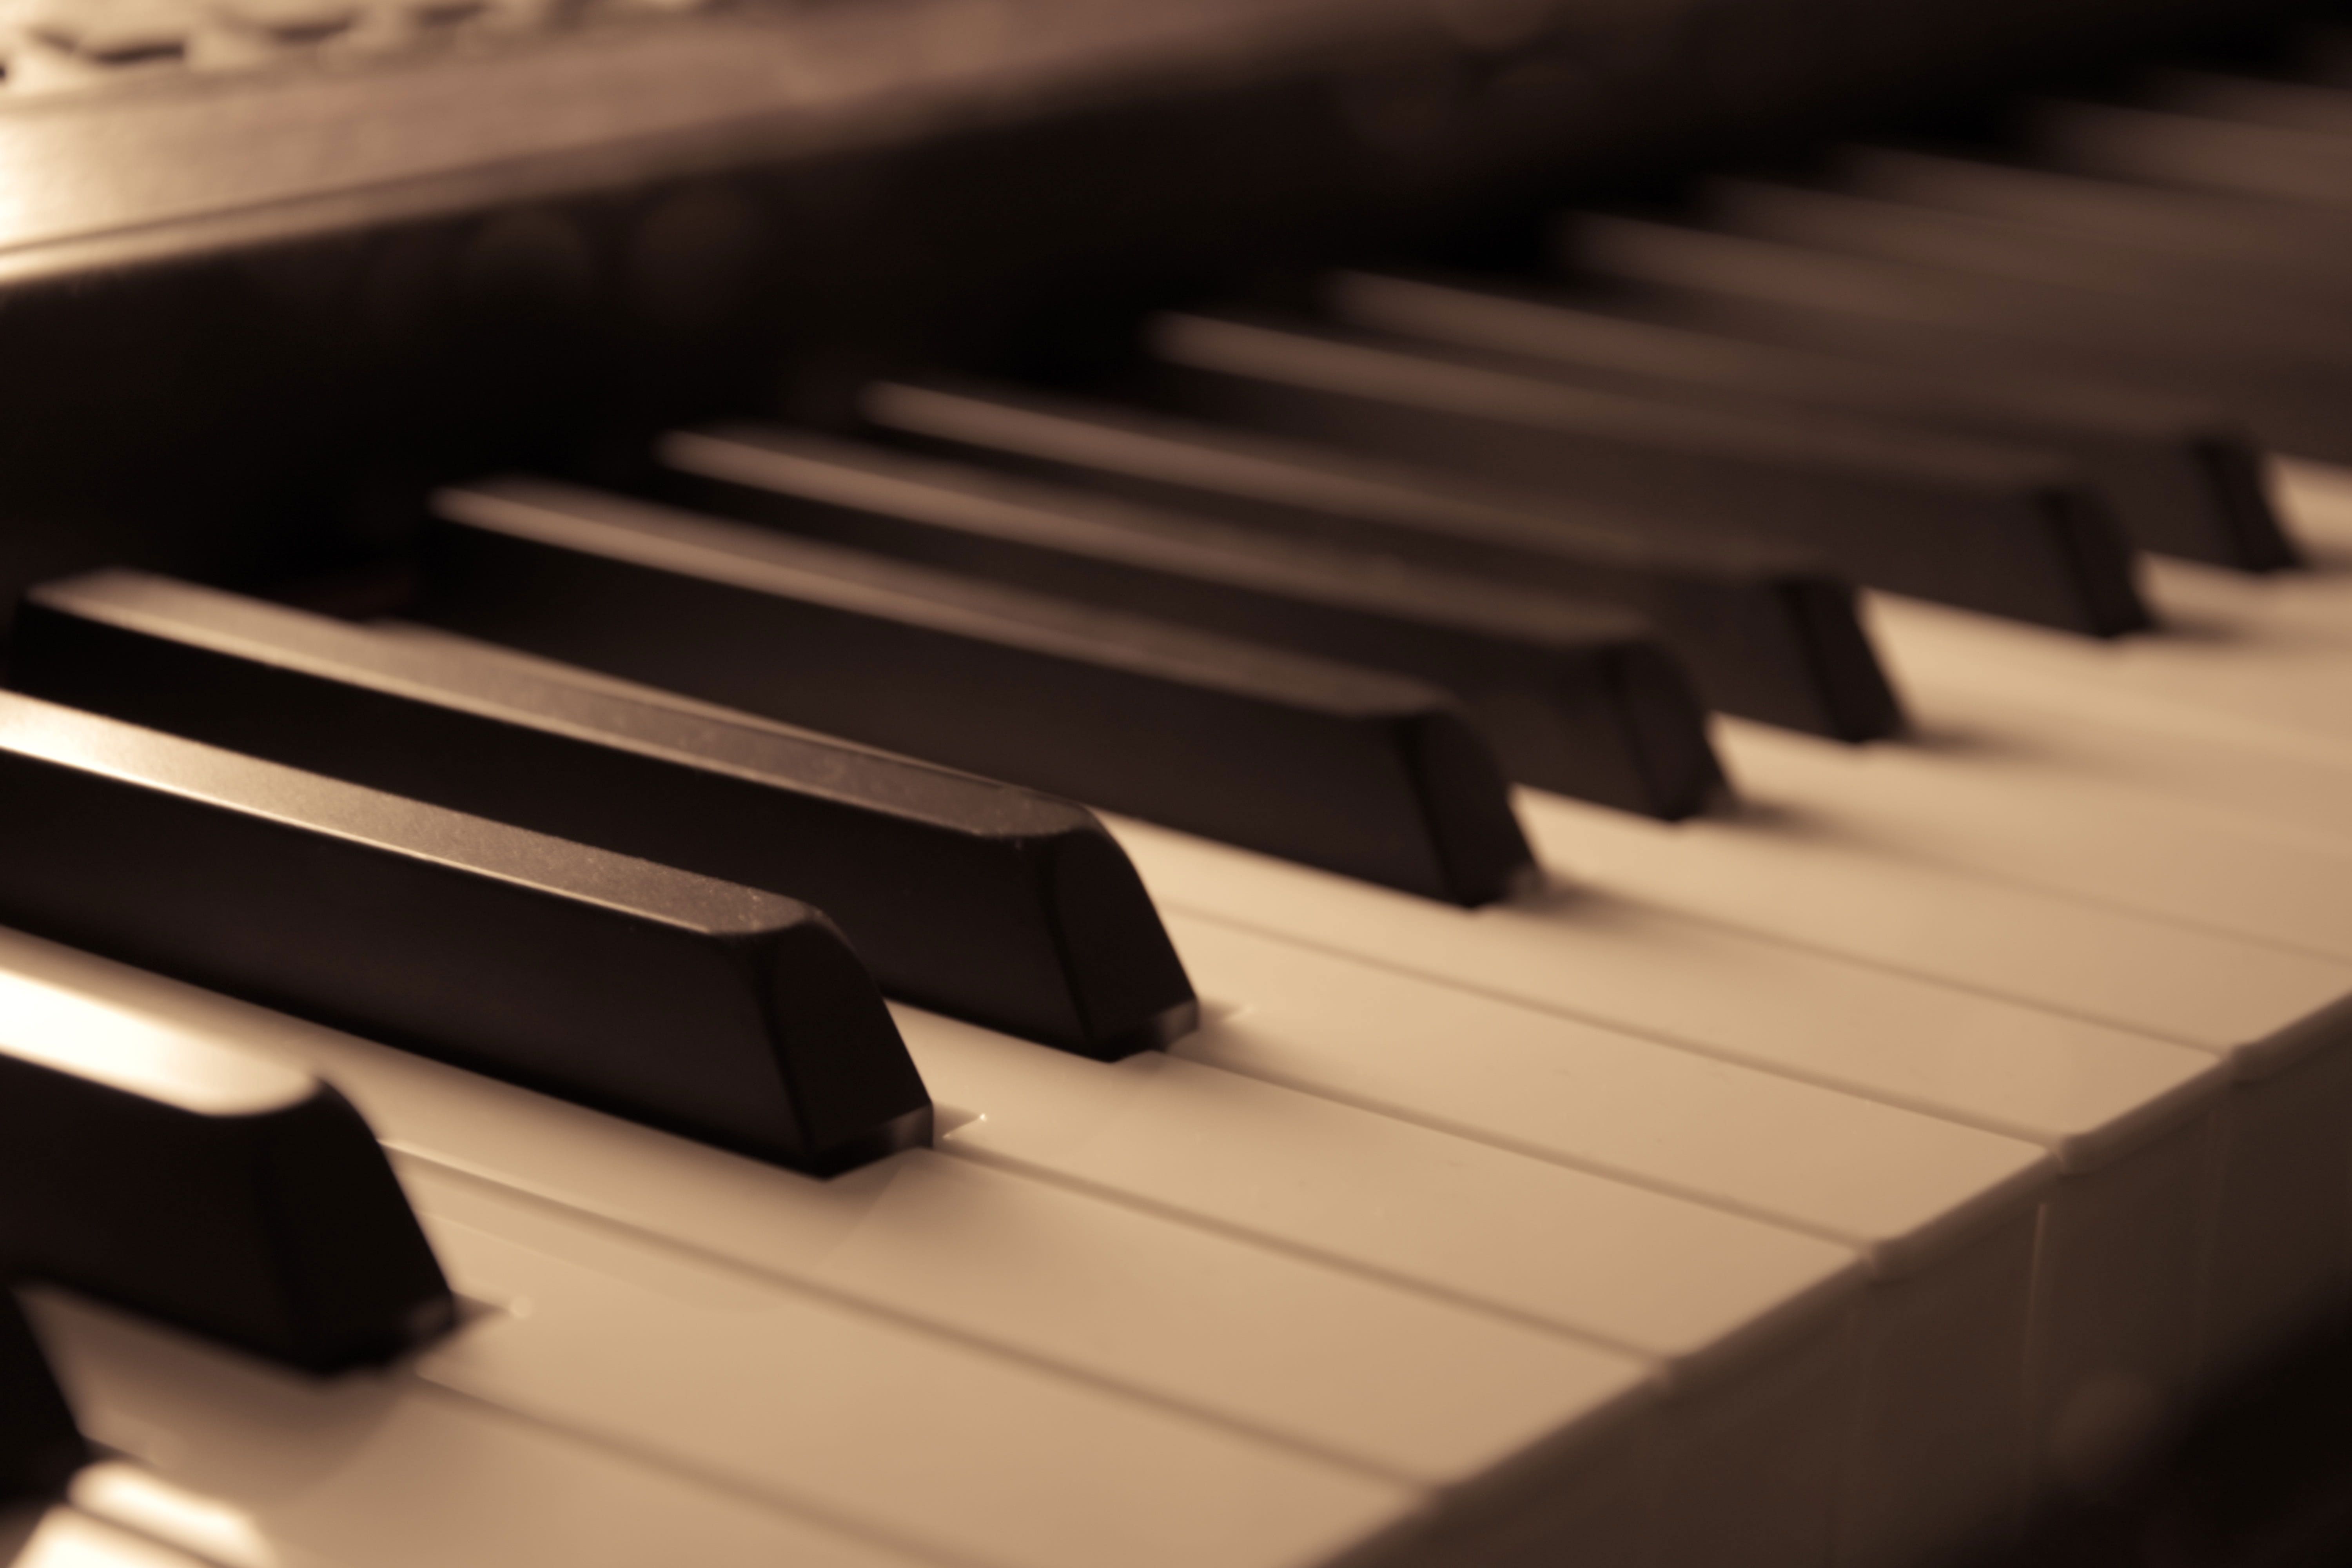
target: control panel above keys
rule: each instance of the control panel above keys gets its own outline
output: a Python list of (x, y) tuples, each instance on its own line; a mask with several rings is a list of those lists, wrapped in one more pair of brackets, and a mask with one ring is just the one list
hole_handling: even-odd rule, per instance
[(456, 1321), (455, 1300), (405, 1197), (367, 1122), (334, 1088), (299, 1069), (194, 1037), (103, 1038), (50, 1032), (37, 1020), (19, 1024), (0, 1039), (0, 1263), (15, 1275), (65, 1285), (303, 1370), (325, 1373), (386, 1361), (438, 1335)]
[(798, 901), (443, 809), (19, 695), (0, 696), (0, 818), (16, 826), (0, 859), (0, 921), (800, 1170), (829, 1173), (929, 1140), (930, 1103), (878, 993), (831, 921)]

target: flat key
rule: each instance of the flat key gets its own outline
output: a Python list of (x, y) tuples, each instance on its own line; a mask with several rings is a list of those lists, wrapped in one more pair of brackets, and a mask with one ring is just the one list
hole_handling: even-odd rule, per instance
[(815, 904), (836, 920), (885, 992), (1064, 1048), (1107, 1058), (1164, 1043), (1194, 1025), (1198, 1009), (1180, 963), (1123, 851), (1081, 806), (812, 735), (737, 724), (552, 679), (487, 649), (476, 656), (165, 579), (116, 571), (46, 585), (29, 594), (16, 622), (8, 679), (20, 690), (283, 763)]
[(296, 1367), (322, 1373), (385, 1362), (436, 1337), (456, 1321), (455, 1300), (414, 1214), (367, 1122), (333, 1087), (298, 1068), (195, 1037), (126, 1045), (19, 1015), (0, 1047), (0, 1258), (13, 1273), (69, 1287)]
[(1793, 344), (1864, 354), (1932, 373), (1956, 364), (1975, 374), (1992, 373), (2137, 387), (2214, 405), (2244, 423), (2267, 446), (2324, 458), (2352, 454), (2345, 432), (2352, 404), (2352, 353), (2316, 321), (2298, 333), (2271, 322), (2210, 320), (2212, 312), (2119, 299), (2099, 290), (1974, 277), (1956, 269), (1625, 218), (1580, 215), (1563, 221), (1554, 246), (1560, 263), (1704, 320)]
[(1358, 878), (1467, 906), (1494, 900), (1522, 882), (1530, 861), (1498, 767), (1453, 701), (1426, 684), (580, 489), (513, 480), (437, 497), (424, 616), (451, 628), (634, 680), (1117, 809)]
[(2035, 105), (2025, 117), (2025, 139), (2036, 160), (2065, 171), (2340, 210), (2352, 201), (2352, 139), (2342, 123), (2295, 116), (2260, 118), (2210, 112), (2222, 106), (2210, 100), (2134, 105), (2053, 99)]
[(930, 1103), (879, 996), (830, 921), (794, 900), (549, 837), (18, 695), (0, 695), (0, 813), (40, 830), (18, 834), (0, 863), (0, 921), (802, 1170), (834, 1172), (928, 1140)]
[(2073, 245), (2089, 244), (2232, 288), (2258, 279), (2263, 287), (2315, 300), (2345, 301), (2350, 291), (2336, 260), (2352, 237), (2352, 216), (2255, 196), (2170, 188), (2013, 163), (1987, 162), (1877, 144), (1841, 148), (1833, 164), (1837, 188), (1882, 201), (2008, 224)]
[(2129, 552), (2103, 500), (2062, 462), (2031, 451), (1903, 434), (1810, 416), (1799, 418), (1686, 407), (1669, 400), (1591, 392), (1477, 355), (1423, 352), (1408, 344), (1214, 317), (1163, 317), (1152, 332), (1151, 395), (1189, 414), (1426, 462), (1815, 549), (1866, 584), (2102, 637), (2146, 627), (2149, 618), (2134, 584)]
[(1709, 707), (1847, 741), (1874, 739), (1900, 727), (1900, 710), (1856, 617), (1853, 587), (1796, 551), (1666, 525), (1640, 531), (1599, 526), (1556, 498), (1510, 497), (1391, 464), (1174, 420), (1123, 407), (939, 384), (879, 384), (866, 390), (861, 412), (890, 433), (993, 464), (1207, 517), (1269, 539), (1332, 545), (1404, 571), (1429, 570), (1527, 584), (1640, 614), (1690, 671)]
[(1360, 327), (1535, 361), (1549, 374), (1594, 389), (1823, 411), (1839, 416), (2038, 447), (2063, 453), (2097, 484), (2135, 543), (2144, 548), (2256, 571), (2293, 564), (2298, 560), (2263, 490), (2260, 452), (2234, 423), (2212, 409), (2121, 389), (2047, 386), (2000, 375), (1952, 370), (1927, 376), (1897, 365), (1788, 347), (1674, 319), (1670, 309), (1644, 315), (1580, 305), (1575, 300), (1406, 277), (1355, 273), (1332, 279), (1327, 295), (1334, 313)]
[(1723, 782), (1706, 737), (1705, 714), (1676, 663), (1630, 615), (1423, 568), (1402, 570), (1325, 546), (1276, 542), (1207, 521), (866, 446), (764, 426), (673, 434), (660, 447), (687, 500), (793, 532), (1253, 640), (1426, 679), (1458, 696), (1515, 781), (1670, 820), (1699, 811)]
[(0, 1506), (58, 1493), (89, 1453), (44, 1354), (12, 1292), (0, 1287)]

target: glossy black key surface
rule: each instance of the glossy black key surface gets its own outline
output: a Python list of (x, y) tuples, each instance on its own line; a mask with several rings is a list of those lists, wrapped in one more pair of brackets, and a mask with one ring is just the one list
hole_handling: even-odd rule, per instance
[(1533, 874), (1500, 771), (1455, 704), (1423, 683), (606, 495), (544, 483), (511, 482), (441, 493), (428, 542), (426, 618), (467, 633), (698, 698), (1053, 792), (1214, 838), (1470, 906), (1504, 897)]
[(1897, 146), (1862, 144), (1840, 148), (1832, 165), (1835, 187), (1856, 195), (1927, 209), (2000, 221), (2065, 243), (2095, 245), (2109, 258), (2127, 257), (2135, 268), (2155, 262), (2175, 272), (2235, 288), (2250, 279), (2294, 296), (2341, 302), (2352, 297), (2352, 283), (2337, 262), (2352, 233), (2352, 210), (2335, 212), (2260, 196), (2187, 190)]
[(826, 1173), (929, 1139), (930, 1103), (878, 994), (830, 921), (791, 900), (530, 832), (18, 695), (0, 694), (0, 818), (12, 827), (0, 863), (0, 921), (794, 1168)]
[(323, 1373), (389, 1360), (434, 1338), (456, 1321), (455, 1300), (383, 1151), (362, 1116), (331, 1086), (299, 1068), (194, 1037), (93, 1038), (79, 1031), (50, 1037), (29, 1030), (0, 1037), (0, 1258), (16, 1274), (68, 1287), (299, 1368)]
[(804, 900), (835, 919), (886, 993), (1090, 1057), (1114, 1057), (1163, 1043), (1193, 1026), (1198, 1010), (1188, 981), (1143, 888), (1118, 845), (1084, 808), (1024, 790), (814, 736), (720, 720), (566, 681), (490, 648), (469, 654), (145, 574), (106, 572), (29, 592), (13, 630), (9, 683), (26, 692), (396, 794)]
[(1777, 239), (1610, 216), (1575, 215), (1558, 226), (1555, 249), (1562, 266), (1701, 319), (1790, 343), (1867, 354), (1930, 373), (1948, 366), (2012, 377), (2064, 379), (2157, 392), (2216, 406), (2278, 450), (2335, 460), (2352, 458), (2352, 337), (2329, 312), (2309, 312), (2298, 320), (2236, 312), (2212, 296), (2189, 305), (2127, 299), (2099, 289), (1983, 277), (1951, 267), (1840, 252)]
[(1680, 669), (1633, 616), (1421, 567), (1404, 571), (1327, 547), (1274, 541), (1194, 517), (887, 450), (765, 426), (674, 434), (660, 447), (683, 500), (790, 531), (1276, 646), (1421, 677), (1454, 692), (1517, 782), (1653, 816), (1676, 819), (1699, 810), (1722, 782), (1698, 702)]
[(2238, 195), (2260, 197), (2338, 211), (2352, 207), (2352, 133), (2348, 135), (2343, 89), (2300, 89), (2307, 107), (2336, 101), (2335, 112), (2263, 114), (2253, 102), (2223, 105), (2210, 95), (2175, 95), (2171, 102), (2122, 103), (2057, 100), (2036, 103), (2023, 117), (2023, 135), (2035, 159), (2069, 171)]
[(1329, 280), (1327, 300), (1339, 319), (1368, 329), (1528, 360), (1550, 374), (1593, 389), (1690, 400), (1818, 409), (1849, 418), (2031, 446), (2063, 453), (2096, 484), (2137, 546), (2214, 563), (2261, 571), (2293, 564), (2298, 560), (2263, 488), (2261, 453), (2234, 421), (2216, 411), (2119, 388), (2065, 386), (1952, 367), (1925, 375), (1895, 364), (1790, 348), (1676, 320), (1670, 309), (1641, 313), (1581, 305), (1566, 299), (1414, 277), (1349, 273)]
[(0, 1284), (0, 1506), (60, 1492), (68, 1478), (90, 1457), (89, 1448), (77, 1428), (73, 1415), (12, 1291)]
[(1790, 548), (1662, 522), (1641, 530), (1596, 526), (1587, 510), (1349, 454), (1182, 421), (1129, 407), (959, 384), (888, 383), (867, 388), (860, 406), (866, 418), (896, 437), (995, 465), (1201, 515), (1273, 539), (1329, 545), (1408, 571), (1427, 567), (1469, 578), (1535, 586), (1638, 614), (1685, 666), (1710, 708), (1846, 741), (1875, 740), (1901, 727), (1901, 710), (1857, 618), (1852, 585)]
[(1553, 489), (1570, 497), (1745, 531), (1815, 549), (1864, 584), (2096, 636), (2141, 629), (2150, 623), (2133, 580), (2129, 551), (2102, 500), (2066, 466), (2038, 453), (1967, 444), (1827, 419), (1738, 413), (1586, 390), (1507, 362), (1387, 340), (1223, 318), (1170, 315), (1150, 333), (1156, 362), (1142, 380), (1149, 395), (1181, 412)]

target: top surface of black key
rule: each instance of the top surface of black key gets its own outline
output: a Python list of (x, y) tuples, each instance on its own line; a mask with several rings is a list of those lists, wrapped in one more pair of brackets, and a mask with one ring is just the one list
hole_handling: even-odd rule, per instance
[(1329, 279), (1325, 295), (1334, 314), (1361, 327), (1528, 361), (1588, 386), (1699, 400), (1739, 400), (1828, 411), (1845, 417), (2048, 447), (2070, 456), (2106, 496), (2139, 546), (2252, 571), (2294, 564), (2298, 559), (2263, 489), (2260, 451), (2236, 422), (2214, 408), (2116, 388), (2082, 387), (1952, 367), (1927, 375), (1893, 364), (1794, 348), (1673, 320), (1670, 308), (1640, 314), (1470, 282), (1356, 273)]
[(323, 1373), (390, 1360), (454, 1324), (456, 1303), (383, 1152), (357, 1111), (333, 1089), (304, 1070), (196, 1037), (64, 1029), (37, 1019), (0, 1043), (0, 1255), (12, 1269), (116, 1302), (306, 1370)]
[(562, 486), (510, 481), (440, 494), (429, 549), (425, 617), (455, 629), (695, 697), (1034, 787), (1434, 898), (1473, 905), (1507, 895), (1533, 873), (1499, 769), (1455, 706), (1433, 686), (663, 508)]
[(761, 426), (673, 434), (660, 445), (679, 494), (694, 503), (820, 538), (1227, 634), (1422, 677), (1455, 693), (1519, 782), (1654, 816), (1677, 818), (1700, 809), (1721, 782), (1698, 706), (1680, 671), (1633, 615), (1517, 587), (1235, 529), (1203, 519), (894, 450)]
[(1801, 542), (1874, 585), (2098, 636), (2145, 628), (2150, 619), (2134, 582), (2130, 552), (2100, 497), (2063, 463), (2044, 453), (1886, 430), (1810, 414), (1730, 411), (1580, 388), (1516, 363), (1395, 341), (1222, 317), (1162, 317), (1150, 334), (1156, 363), (1140, 380), (1149, 395), (1182, 411), (1561, 490), (1565, 494)]
[(8, 680), (19, 689), (235, 750), (811, 902), (836, 920), (886, 992), (1087, 1056), (1118, 1056), (1175, 1037), (1197, 1016), (1191, 988), (1145, 892), (1115, 841), (1082, 806), (819, 736), (735, 723), (562, 680), (491, 648), (468, 653), (140, 574), (113, 572), (45, 585), (28, 593), (15, 626)]
[(930, 1103), (878, 995), (831, 922), (793, 900), (485, 820), (19, 695), (0, 695), (0, 814), (17, 827), (0, 863), (0, 919), (66, 942), (802, 1170), (835, 1171), (928, 1139)]
[(1710, 707), (1843, 740), (1873, 740), (1900, 728), (1901, 711), (1856, 617), (1852, 586), (1790, 547), (1664, 523), (1645, 530), (1592, 525), (1585, 510), (1342, 452), (1188, 422), (1129, 407), (953, 384), (887, 383), (866, 389), (862, 412), (883, 429), (925, 445), (1157, 505), (1177, 507), (1275, 538), (1313, 542), (1411, 567), (1426, 565), (1477, 580), (1536, 585), (1638, 613), (1687, 666)]
[(1739, 330), (1790, 342), (1885, 359), (1920, 371), (1960, 364), (1973, 374), (1995, 373), (2147, 389), (2221, 407), (2271, 447), (2338, 460), (2352, 457), (2347, 414), (2352, 407), (2352, 358), (2344, 335), (2319, 318), (2308, 332), (2179, 305), (2120, 300), (2093, 289), (1971, 276), (1958, 269), (1613, 216), (1578, 214), (1561, 219), (1553, 247), (1562, 267)]

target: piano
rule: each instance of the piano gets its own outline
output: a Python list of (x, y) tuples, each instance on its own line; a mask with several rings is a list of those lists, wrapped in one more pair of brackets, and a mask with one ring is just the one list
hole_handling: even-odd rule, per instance
[(629, 1568), (654, 1562), (872, 1568), (1899, 1568), (1948, 1562), (2329, 1563), (2352, 1541), (2342, 1410), (2352, 1227), (2352, 367), (2341, 261), (2352, 227), (2352, 37), (2311, 6), (1331, 0), (26, 0), (0, 21), (0, 341), (8, 351), (0, 773), (0, 1250), (1, 1559), (15, 1568)]

